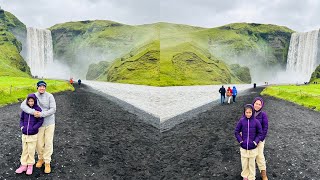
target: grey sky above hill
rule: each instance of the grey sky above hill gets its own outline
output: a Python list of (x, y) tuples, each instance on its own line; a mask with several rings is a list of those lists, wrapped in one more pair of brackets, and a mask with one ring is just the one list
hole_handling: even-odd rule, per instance
[(248, 22), (272, 24), (282, 25), (301, 32), (314, 30), (320, 28), (320, 22), (318, 18), (320, 15), (320, 1), (314, 0), (56, 0), (52, 1), (46, 0), (0, 0), (0, 6), (7, 11), (11, 12), (29, 27), (46, 28), (53, 26), (54, 24), (72, 21), (101, 19), (114, 21), (131, 25), (155, 23), (159, 21), (205, 27), (215, 27), (235, 22)]

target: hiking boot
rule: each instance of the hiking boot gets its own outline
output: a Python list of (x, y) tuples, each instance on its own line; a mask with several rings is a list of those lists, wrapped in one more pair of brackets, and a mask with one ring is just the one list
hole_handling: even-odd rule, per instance
[(48, 174), (49, 172), (50, 174), (51, 170), (50, 163), (45, 163), (45, 168), (44, 172)]
[(26, 171), (27, 171), (27, 166), (25, 165), (21, 165), (15, 172), (18, 174), (20, 174)]
[(33, 171), (33, 165), (28, 165), (27, 168), (26, 174), (29, 175), (31, 175)]
[(36, 164), (36, 168), (41, 168), (44, 163), (44, 160), (43, 159), (39, 159), (37, 163)]
[(261, 170), (261, 174), (262, 180), (268, 180), (266, 172), (266, 170)]

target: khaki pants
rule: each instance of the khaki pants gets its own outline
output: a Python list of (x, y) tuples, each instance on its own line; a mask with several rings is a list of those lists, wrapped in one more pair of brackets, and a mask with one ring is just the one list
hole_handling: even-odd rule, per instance
[(50, 163), (51, 161), (51, 156), (53, 153), (53, 141), (55, 126), (54, 124), (48, 126), (42, 127), (39, 128), (38, 138), (37, 145), (37, 149), (38, 159), (44, 159), (45, 164), (46, 163)]
[(258, 153), (257, 147), (256, 149), (248, 150), (246, 150), (242, 148), (240, 148), (241, 159), (242, 169), (241, 175), (243, 178), (247, 178), (250, 180), (255, 180), (256, 173), (255, 162), (256, 157)]
[(22, 152), (20, 160), (21, 161), (21, 165), (31, 165), (35, 164), (35, 153), (37, 141), (37, 134), (33, 135), (26, 135), (22, 134)]
[(264, 149), (265, 141), (261, 141), (261, 143), (260, 141), (257, 147), (258, 151), (258, 156), (257, 154), (256, 160), (258, 167), (260, 171), (265, 170), (266, 170), (266, 163), (264, 155)]

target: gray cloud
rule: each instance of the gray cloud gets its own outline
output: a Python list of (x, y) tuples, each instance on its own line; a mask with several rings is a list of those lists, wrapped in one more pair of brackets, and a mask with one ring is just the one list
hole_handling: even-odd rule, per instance
[(57, 0), (53, 1), (43, 0), (30, 0), (26, 1), (12, 0), (0, 0), (1, 7), (6, 10), (11, 12), (15, 15), (28, 26), (32, 26), (40, 28), (46, 28), (58, 23), (70, 21), (102, 19), (115, 21), (127, 24), (141, 24), (152, 23), (161, 21), (207, 27), (214, 27), (236, 22), (251, 22), (283, 25), (297, 31), (310, 31), (320, 27), (320, 21), (317, 20), (320, 15), (320, 2), (316, 0)]
[(43, 0), (30, 0), (26, 1), (12, 0), (0, 0), (1, 7), (6, 10), (12, 13), (28, 26), (43, 28), (47, 28), (52, 26), (55, 24), (69, 21), (90, 20), (94, 20), (99, 19), (116, 21), (121, 23), (130, 24), (141, 24), (157, 22), (160, 20), (159, 7), (159, 0), (93, 0), (57, 0), (53, 1)]

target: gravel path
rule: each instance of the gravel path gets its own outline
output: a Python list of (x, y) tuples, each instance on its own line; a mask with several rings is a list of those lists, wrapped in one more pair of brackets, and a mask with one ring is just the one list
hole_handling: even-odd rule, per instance
[[(234, 128), (242, 112), (243, 105), (252, 101), (263, 88), (248, 89), (246, 94), (239, 97), (237, 103), (229, 105), (218, 105), (189, 118), (189, 120), (177, 125), (171, 129), (160, 133), (159, 129), (145, 122), (138, 116), (128, 111), (116, 103), (88, 90), (78, 89), (74, 92), (67, 92), (55, 94), (58, 107), (56, 115), (56, 130), (54, 142), (54, 152), (52, 166), (52, 173), (48, 175), (37, 169), (32, 176), (17, 175), (13, 172), (19, 165), (19, 156), (21, 152), (21, 136), (18, 126), (19, 103), (0, 108), (1, 117), (0, 142), (1, 146), (0, 151), (0, 179), (227, 179), (234, 180), (241, 179), (240, 174), (241, 169), (239, 147), (234, 136)], [(320, 141), (320, 113), (305, 108), (288, 102), (269, 97), (264, 97), (266, 104), (265, 109), (269, 115), (270, 123), (269, 132), (266, 142), (265, 154), (267, 161), (269, 179), (284, 180), (300, 179), (316, 180), (320, 178), (320, 153), (319, 149)]]
[(24, 174), (20, 175), (15, 175), (15, 170), (19, 165), (19, 159), (21, 152), (21, 134), (19, 130), (19, 120), (20, 104), (9, 105), (0, 109), (0, 142), (1, 146), (0, 151), (0, 179), (97, 179), (158, 179), (157, 175), (159, 167), (158, 162), (157, 149), (159, 138), (159, 130), (156, 128), (142, 121), (135, 115), (126, 111), (115, 103), (101, 96), (90, 92), (77, 89), (75, 92), (65, 92), (54, 95), (57, 103), (56, 124), (56, 128), (54, 142), (54, 151), (52, 165), (52, 173), (47, 175), (35, 168), (35, 172), (32, 176), (28, 177)]

